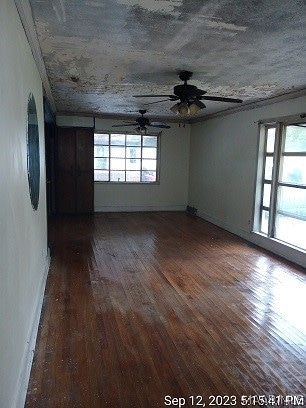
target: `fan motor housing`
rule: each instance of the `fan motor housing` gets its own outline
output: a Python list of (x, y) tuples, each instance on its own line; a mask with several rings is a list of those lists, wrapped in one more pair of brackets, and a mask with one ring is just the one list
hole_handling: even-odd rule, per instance
[(145, 127), (146, 126), (150, 124), (148, 123), (150, 123), (148, 118), (142, 117), (140, 117), (136, 119), (136, 121), (141, 128)]
[(206, 92), (197, 88), (196, 86), (187, 84), (182, 84), (184, 85), (176, 85), (174, 88), (174, 94), (178, 96), (181, 100), (188, 100), (188, 99), (197, 97), (202, 95)]

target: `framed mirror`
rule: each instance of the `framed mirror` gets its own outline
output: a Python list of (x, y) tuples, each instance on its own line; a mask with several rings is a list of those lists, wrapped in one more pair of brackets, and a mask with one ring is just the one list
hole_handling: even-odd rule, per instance
[(40, 160), (39, 137), (38, 121), (37, 114), (36, 105), (34, 97), (31, 92), (28, 99), (27, 118), (27, 166), (28, 180), (31, 203), (34, 210), (37, 210), (39, 201), (40, 179)]

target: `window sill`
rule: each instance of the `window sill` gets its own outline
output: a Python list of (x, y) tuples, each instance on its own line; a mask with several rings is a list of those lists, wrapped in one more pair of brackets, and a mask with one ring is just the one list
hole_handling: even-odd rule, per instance
[(112, 185), (160, 185), (160, 183), (159, 181), (153, 182), (124, 182), (106, 181), (94, 181), (95, 184)]
[(302, 248), (289, 243), (276, 238), (266, 237), (268, 236), (260, 232), (254, 231), (252, 231), (252, 233), (264, 238), (265, 239), (276, 243), (292, 249), (303, 253), (306, 255), (306, 250)]

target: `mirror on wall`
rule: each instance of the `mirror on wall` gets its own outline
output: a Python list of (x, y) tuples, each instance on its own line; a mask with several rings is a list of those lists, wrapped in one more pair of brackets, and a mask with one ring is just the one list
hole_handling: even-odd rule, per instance
[(27, 166), (29, 189), (31, 201), (32, 206), (34, 210), (37, 210), (39, 201), (40, 177), (40, 170), (39, 135), (38, 122), (36, 106), (35, 100), (32, 92), (29, 96), (28, 100), (27, 119), (28, 117), (27, 130)]

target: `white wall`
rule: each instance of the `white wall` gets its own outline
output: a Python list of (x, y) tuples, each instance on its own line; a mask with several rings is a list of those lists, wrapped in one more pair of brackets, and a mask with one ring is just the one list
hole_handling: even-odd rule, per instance
[(220, 226), (300, 264), (306, 266), (305, 255), (278, 243), (257, 235), (251, 232), (255, 185), (257, 166), (258, 136), (258, 120), (301, 114), (306, 112), (306, 96), (285, 101), (209, 120), (205, 122), (193, 124), (191, 130), (190, 159), (189, 186), (189, 204), (197, 208), (200, 216)]
[[(0, 189), (1, 193), (0, 216), (0, 235), (1, 239), (0, 256), (0, 406), (4, 408), (23, 407), (32, 354), (38, 321), (48, 262), (46, 224), (44, 145), (44, 138), (41, 82), (13, 0), (1, 0), (0, 5), (0, 142)], [(40, 200), (37, 212), (32, 209), (28, 188), (26, 136), (27, 126), (27, 104), (30, 91), (34, 94), (39, 120), (41, 166)]]
[[(188, 190), (189, 155), (190, 133), (190, 125), (186, 125), (185, 128), (173, 123), (170, 123), (171, 128), (163, 130), (161, 137), (161, 162), (160, 183), (155, 185), (139, 184), (117, 184), (95, 183), (95, 197), (94, 201), (95, 211), (133, 211), (166, 210), (185, 210), (187, 204)], [(64, 116), (57, 116), (57, 124), (60, 126), (93, 126), (92, 118), (83, 118)], [(95, 127), (97, 131), (114, 131), (113, 124), (121, 124), (117, 121), (97, 118), (95, 122)], [(122, 128), (114, 128), (118, 131), (127, 131), (126, 127)]]

